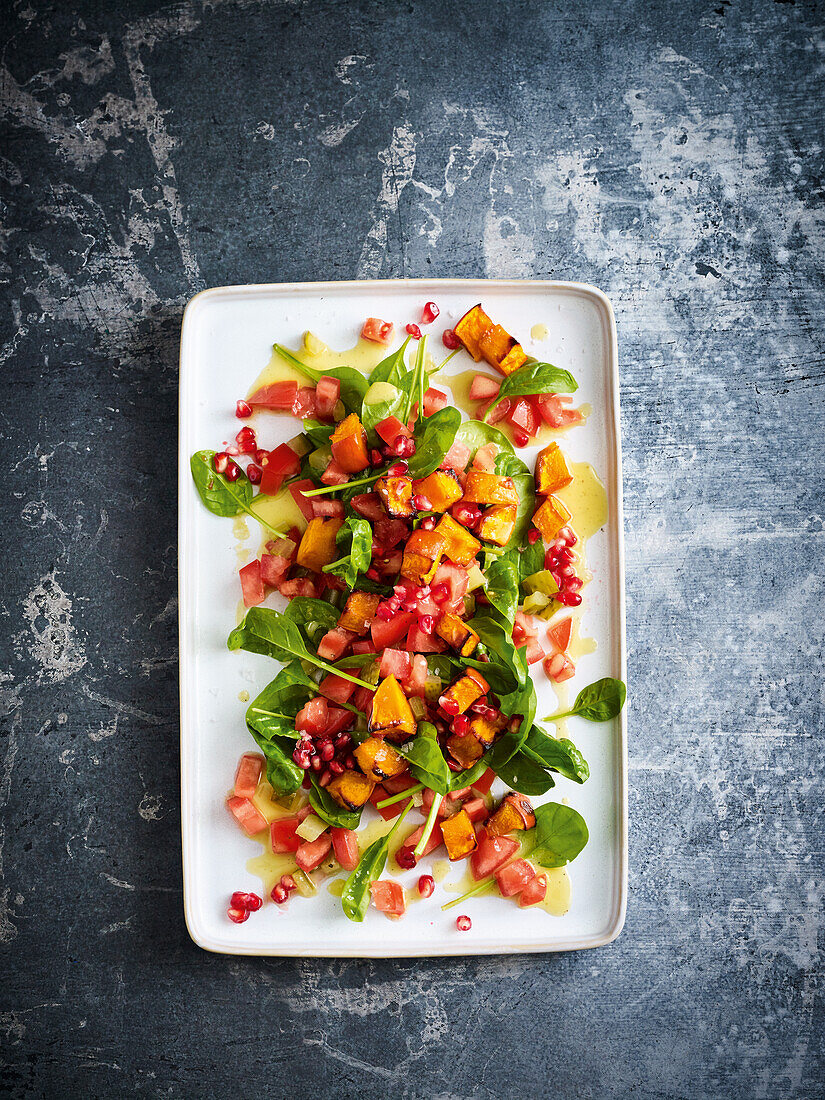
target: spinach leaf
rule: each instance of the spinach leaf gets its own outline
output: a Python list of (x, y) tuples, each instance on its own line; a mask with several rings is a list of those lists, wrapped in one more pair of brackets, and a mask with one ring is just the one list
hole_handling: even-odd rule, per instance
[(556, 721), (569, 716), (579, 716), (594, 722), (605, 722), (619, 715), (626, 701), (626, 687), (622, 680), (607, 677), (588, 685), (579, 692), (573, 708), (569, 711), (548, 717), (545, 721)]
[(369, 377), (370, 384), (378, 382), (387, 382), (398, 387), (404, 377), (408, 373), (405, 362), (405, 352), (411, 338), (409, 335), (399, 349), (392, 353), (376, 365)]
[(409, 420), (413, 403), (417, 400), (419, 401), (419, 419), (423, 414), (423, 396), (422, 385), (424, 373), (424, 364), (426, 339), (424, 335), (418, 342), (413, 370), (403, 377), (398, 386), (405, 392), (404, 412), (400, 418), (405, 425)]
[(347, 551), (346, 556), (333, 563), (323, 567), (323, 572), (327, 573), (331, 572), (341, 577), (350, 589), (354, 588), (359, 573), (363, 573), (370, 568), (372, 548), (372, 528), (367, 520), (359, 516), (349, 516), (336, 535), (336, 542), (339, 547)]
[(478, 761), (470, 768), (453, 774), (450, 784), (450, 791), (460, 790), (467, 786), (471, 786), (487, 771), (488, 765), (483, 758)]
[(388, 833), (371, 844), (362, 855), (356, 868), (347, 878), (342, 896), (342, 906), (345, 914), (351, 921), (362, 922), (369, 906), (370, 894), (369, 885), (379, 878), (385, 867), (391, 840), (413, 803), (411, 799)]
[(568, 739), (554, 739), (539, 727), (534, 725), (530, 731), (522, 747), (526, 756), (547, 769), (558, 773), (580, 784), (586, 781), (590, 775), (589, 766), (578, 748)]
[(479, 613), (467, 623), (479, 636), (486, 649), (493, 654), (512, 671), (519, 686), (525, 686), (529, 679), (529, 672), (524, 649), (516, 649), (513, 643), (511, 633), (498, 618), (486, 613)]
[(248, 729), (261, 745), (261, 739), (270, 740), (276, 737), (287, 737), (294, 741), (297, 737), (295, 729), (295, 716), (311, 696), (317, 695), (317, 686), (304, 672), (298, 661), (293, 661), (280, 670), (278, 674), (248, 706), (245, 717)]
[(486, 662), (471, 658), (457, 658), (446, 654), (426, 654), (429, 670), (446, 682), (457, 677), (468, 667), (477, 670), (482, 673), (493, 691), (499, 695), (511, 693), (518, 687), (516, 678), (511, 669), (500, 663), (493, 660)]
[(503, 398), (526, 395), (549, 393), (574, 393), (578, 388), (577, 382), (568, 371), (558, 368), (549, 363), (533, 362), (522, 367), (508, 375), (502, 383), (498, 395), (484, 415), (484, 421)]
[(516, 550), (511, 550), (493, 558), (484, 571), (486, 583), (485, 593), (489, 601), (496, 609), (512, 630), (519, 600), (519, 558)]
[(336, 428), (336, 424), (328, 424), (312, 419), (305, 419), (303, 422), (303, 432), (309, 439), (315, 448), (328, 446), (332, 435)]
[(316, 647), (321, 635), (336, 627), (339, 619), (339, 612), (327, 601), (315, 598), (298, 596), (290, 600), (284, 612), (286, 617), (297, 624), (306, 641)]
[(311, 367), (304, 363), (293, 353), (281, 345), (276, 343), (273, 348), (283, 359), (313, 382), (317, 383), (322, 376), (337, 378), (341, 384), (340, 398), (348, 412), (360, 412), (363, 397), (367, 390), (369, 383), (363, 374), (355, 368), (343, 366), (321, 371)]
[(416, 479), (425, 477), (437, 469), (454, 443), (457, 431), (461, 423), (461, 414), (458, 409), (448, 406), (434, 413), (423, 421), (423, 432), (416, 432), (416, 451), (409, 461), (409, 475)]
[(280, 737), (274, 741), (258, 742), (266, 759), (266, 772), (267, 780), (272, 788), (275, 795), (280, 796), (290, 794), (299, 789), (304, 777), (304, 771), (296, 765), (292, 758), (293, 744)]
[(376, 387), (372, 392), (368, 391), (369, 401), (363, 400), (360, 418), (363, 426), (367, 432), (371, 445), (383, 444), (375, 430), (377, 425), (389, 417), (395, 416), (400, 420), (403, 415), (403, 408), (406, 401), (406, 395), (403, 389), (390, 383), (383, 383), (380, 390)]
[[(519, 581), (521, 586), (525, 578), (544, 569), (545, 548), (542, 540), (538, 539), (535, 543), (524, 546), (519, 559)], [(521, 587), (521, 594), (523, 598), (527, 594)]]
[(437, 741), (426, 736), (420, 735), (406, 745), (396, 746), (396, 750), (410, 763), (410, 770), (415, 779), (440, 794), (446, 794), (450, 788), (452, 775)]
[(515, 527), (505, 549), (511, 549), (519, 546), (525, 541), (536, 506), (535, 484), (533, 475), (524, 462), (515, 455), (506, 453), (497, 455), (495, 463), (495, 473), (510, 477), (514, 481), (519, 499)]
[(589, 834), (587, 826), (581, 815), (569, 806), (557, 803), (548, 803), (536, 809), (536, 825), (534, 831), (534, 846), (532, 850), (532, 858), (542, 866), (548, 868), (560, 867), (575, 859), (588, 842)]
[(462, 423), (456, 434), (456, 439), (468, 447), (474, 456), (479, 447), (491, 442), (496, 443), (500, 450), (511, 454), (515, 454), (514, 448), (511, 442), (498, 428), (476, 420), (469, 420)]
[(504, 733), (487, 752), (483, 758), (486, 767), (494, 771), (497, 775), (501, 775), (509, 760), (519, 752), (521, 746), (526, 738), (526, 728), (523, 721), (518, 730), (514, 731), (508, 729)]
[(356, 829), (360, 822), (362, 809), (351, 811), (344, 808), (330, 795), (326, 789), (319, 786), (316, 773), (312, 772), (310, 776), (312, 785), (309, 792), (309, 801), (315, 813), (323, 820), (333, 827)]
[(216, 515), (224, 517), (232, 517), (249, 510), (252, 500), (252, 485), (244, 475), (235, 482), (230, 482), (214, 468), (215, 450), (202, 450), (193, 454), (190, 459), (190, 467), (195, 485), (202, 501), (209, 511)]
[(532, 796), (544, 794), (555, 785), (552, 775), (539, 763), (529, 757), (523, 748), (519, 748), (499, 767), (495, 769), (497, 775), (510, 787), (525, 795)]

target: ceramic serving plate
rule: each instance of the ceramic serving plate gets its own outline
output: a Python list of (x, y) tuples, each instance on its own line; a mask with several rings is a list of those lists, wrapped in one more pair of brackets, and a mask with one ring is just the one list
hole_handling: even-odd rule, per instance
[[(592, 464), (607, 489), (608, 521), (588, 542), (587, 559), (594, 578), (587, 587), (582, 632), (597, 641), (596, 651), (579, 658), (569, 697), (600, 676), (625, 677), (623, 545), (617, 347), (614, 313), (602, 291), (575, 283), (471, 280), (401, 280), (226, 287), (202, 292), (187, 305), (183, 321), (180, 365), (179, 574), (182, 813), (185, 916), (193, 941), (209, 951), (250, 955), (392, 957), (555, 951), (603, 945), (618, 936), (624, 920), (627, 876), (627, 798), (626, 715), (602, 725), (571, 718), (567, 731), (590, 763), (591, 777), (582, 787), (560, 777), (547, 798), (566, 800), (587, 819), (591, 840), (568, 870), (571, 886), (569, 910), (561, 917), (493, 896), (473, 898), (460, 908), (442, 912), (440, 905), (456, 896), (445, 889), (462, 871), (450, 873), (431, 899), (411, 905), (403, 919), (394, 922), (372, 908), (361, 925), (345, 919), (339, 900), (323, 887), (311, 901), (294, 896), (283, 908), (269, 902), (240, 927), (226, 919), (228, 899), (233, 890), (261, 890), (261, 883), (245, 866), (262, 849), (240, 831), (223, 804), (240, 754), (255, 747), (244, 725), (245, 695), (252, 699), (276, 674), (278, 666), (265, 657), (226, 649), (226, 637), (236, 622), (239, 595), (237, 541), (232, 522), (212, 516), (199, 501), (188, 470), (190, 453), (232, 438), (239, 427), (233, 408), (270, 360), (273, 341), (297, 348), (307, 329), (337, 350), (352, 347), (367, 315), (394, 321), (397, 333), (419, 316), (424, 301), (435, 300), (443, 313), (432, 330), (439, 334), (479, 300), (493, 319), (521, 339), (528, 354), (570, 370), (580, 383), (575, 402), (593, 407), (586, 424), (559, 437), (568, 459)], [(300, 429), (293, 417), (272, 415), (260, 440), (267, 448), (289, 439)], [(539, 718), (557, 710), (556, 696), (540, 665), (534, 666)], [(447, 372), (467, 371), (473, 364), (463, 352), (448, 365)], [(457, 932), (454, 917), (464, 911), (472, 916), (471, 932)], [(519, 452), (532, 470), (537, 447)], [(409, 889), (418, 877), (414, 870), (400, 878)], [(246, 546), (256, 553), (260, 534), (255, 530)], [(435, 383), (444, 390), (450, 379), (439, 377)]]

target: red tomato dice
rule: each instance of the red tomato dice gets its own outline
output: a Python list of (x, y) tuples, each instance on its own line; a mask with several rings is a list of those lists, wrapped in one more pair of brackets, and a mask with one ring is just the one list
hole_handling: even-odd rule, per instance
[(487, 472), (494, 473), (495, 463), (499, 448), (495, 443), (488, 443), (478, 449), (472, 463), (473, 468)]
[(500, 383), (494, 379), (486, 375), (479, 373), (474, 376), (469, 392), (469, 397), (473, 400), (484, 400), (489, 401), (498, 395), (500, 388)]
[(330, 673), (319, 682), (318, 690), (330, 702), (339, 704), (348, 703), (356, 687), (352, 682)]
[(384, 443), (391, 447), (402, 436), (409, 437), (411, 434), (408, 428), (395, 416), (390, 416), (377, 424), (375, 430)]
[(508, 836), (489, 837), (485, 830), (477, 830), (478, 845), (470, 857), (471, 870), (474, 880), (479, 881), (493, 873), (505, 864), (519, 849), (519, 842)]
[(421, 654), (415, 653), (412, 657), (410, 674), (403, 684), (405, 692), (409, 697), (414, 697), (425, 698), (426, 682), (428, 674), (428, 669), (426, 658)]
[(449, 561), (442, 561), (439, 565), (431, 583), (431, 587), (441, 584), (446, 584), (449, 592), (447, 601), (448, 609), (456, 609), (467, 593), (469, 582), (469, 574), (466, 569)]
[(316, 417), (316, 406), (315, 387), (303, 386), (298, 389), (294, 399), (292, 409), (293, 415), (300, 419)]
[(284, 580), (292, 564), (290, 558), (278, 555), (264, 554), (260, 558), (261, 576), (264, 585), (275, 588), (279, 588)]
[(263, 583), (260, 560), (256, 560), (250, 562), (239, 570), (244, 606), (248, 608), (259, 605), (264, 601), (266, 594)]
[(350, 476), (348, 472), (341, 467), (337, 461), (333, 458), (329, 462), (321, 476), (321, 483), (327, 486), (340, 485), (344, 484), (348, 481)]
[(387, 880), (379, 880), (370, 884), (370, 889), (375, 907), (389, 917), (402, 917), (406, 910), (406, 902), (404, 890), (399, 883)]
[(506, 897), (513, 896), (521, 891), (535, 877), (535, 871), (531, 864), (522, 859), (518, 859), (497, 871), (495, 876), (501, 894)]
[(258, 753), (244, 753), (240, 758), (236, 769), (233, 794), (237, 797), (251, 799), (257, 790), (265, 761), (263, 755)]
[(371, 625), (371, 635), (376, 651), (380, 651), (399, 642), (406, 634), (413, 622), (417, 621), (414, 613), (403, 612), (396, 615), (390, 621), (385, 621), (376, 617)]
[(314, 512), (312, 504), (312, 498), (303, 497), (303, 491), (309, 491), (316, 488), (314, 483), (307, 478), (296, 482), (290, 485), (289, 490), (305, 519), (309, 521), (314, 518)]
[(536, 904), (544, 900), (547, 892), (547, 877), (544, 873), (536, 876), (524, 886), (519, 896), (519, 907), (525, 907)]
[(387, 345), (391, 342), (394, 328), (393, 324), (374, 317), (369, 317), (365, 321), (361, 331), (361, 338), (380, 344)]
[(315, 869), (324, 861), (332, 846), (332, 838), (328, 830), (322, 834), (314, 841), (302, 843), (295, 852), (295, 859), (299, 868), (307, 873)]
[(399, 681), (403, 681), (411, 673), (412, 659), (408, 652), (387, 648), (382, 652), (379, 674), (382, 679), (393, 674)]
[(483, 797), (470, 799), (463, 804), (463, 809), (474, 824), (484, 821), (490, 815)]
[(332, 422), (335, 408), (340, 398), (341, 384), (340, 379), (329, 376), (322, 376), (317, 383), (315, 394), (317, 416), (319, 420)]
[(547, 635), (554, 649), (558, 653), (565, 653), (570, 643), (572, 631), (572, 617), (569, 616), (547, 629)]
[(267, 821), (249, 798), (238, 797), (233, 795), (226, 800), (227, 807), (243, 830), (250, 836), (255, 836), (267, 827)]
[(254, 408), (265, 408), (277, 411), (291, 411), (298, 391), (298, 385), (296, 381), (282, 381), (269, 384), (263, 387), (251, 396), (248, 403)]
[(447, 396), (440, 390), (430, 387), (425, 391), (424, 398), (424, 406), (423, 411), (424, 417), (428, 417), (447, 406)]
[(376, 491), (354, 495), (350, 503), (353, 509), (360, 515), (374, 523), (383, 519), (387, 519), (387, 512), (379, 495)]
[(345, 655), (355, 635), (343, 628), (337, 627), (326, 633), (319, 643), (317, 653), (320, 658), (328, 662), (335, 662)]
[(495, 774), (491, 769), (487, 769), (487, 771), (478, 779), (473, 782), (472, 789), (478, 793), (485, 794), (489, 792), (495, 779)]
[(278, 818), (270, 823), (270, 842), (273, 853), (278, 854), (296, 852), (304, 842), (302, 838), (297, 835), (296, 831), (301, 822), (301, 818), (297, 816)]
[(308, 701), (298, 713), (295, 720), (295, 726), (296, 730), (308, 732), (313, 737), (320, 736), (325, 730), (327, 724), (329, 708), (327, 701), (322, 695)]
[(382, 784), (378, 784), (374, 787), (370, 796), (369, 801), (384, 820), (390, 820), (398, 816), (404, 808), (405, 803), (401, 801), (380, 809), (377, 804), (391, 795)]
[(416, 621), (409, 629), (405, 645), (407, 650), (412, 653), (436, 653), (443, 652), (447, 646), (437, 634), (427, 634), (421, 629)]
[(533, 406), (527, 397), (519, 397), (514, 402), (507, 416), (507, 420), (515, 427), (522, 429), (529, 436), (534, 436), (539, 427), (539, 418)]
[(345, 709), (334, 706), (329, 706), (327, 721), (324, 732), (326, 736), (332, 737), (337, 735), (350, 727), (353, 723), (355, 719), (355, 715), (351, 712)]
[(282, 444), (268, 453), (263, 469), (260, 491), (266, 495), (275, 495), (279, 490), (286, 479), (296, 476), (300, 471), (300, 457), (286, 444)]
[(331, 832), (333, 852), (336, 859), (344, 870), (351, 871), (355, 869), (358, 864), (360, 856), (357, 835), (353, 830), (341, 827), (332, 827)]
[(471, 456), (471, 451), (466, 445), (459, 441), (455, 441), (452, 445), (441, 463), (440, 469), (452, 469), (461, 472), (465, 470)]
[(311, 502), (315, 518), (344, 518), (345, 512), (343, 501), (332, 500), (325, 498), (311, 498)]

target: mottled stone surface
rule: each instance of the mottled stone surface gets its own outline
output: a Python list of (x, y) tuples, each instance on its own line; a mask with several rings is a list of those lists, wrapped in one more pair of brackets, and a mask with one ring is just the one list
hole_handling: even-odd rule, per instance
[[(202, 1096), (251, 1095), (333, 1097), (793, 1098), (823, 1096), (823, 520), (823, 6), (799, 2), (517, 2), (305, 3), (9, 0), (3, 7), (2, 100), (3, 400), (3, 609), (0, 941), (1, 1090), (9, 1096)], [(559, 277), (600, 285), (616, 303), (622, 362), (631, 676), (631, 893), (625, 933), (607, 949), (556, 957), (366, 963), (227, 959), (202, 953), (189, 941), (182, 921), (177, 748), (175, 483), (177, 348), (182, 305), (199, 288), (226, 283), (416, 275)]]

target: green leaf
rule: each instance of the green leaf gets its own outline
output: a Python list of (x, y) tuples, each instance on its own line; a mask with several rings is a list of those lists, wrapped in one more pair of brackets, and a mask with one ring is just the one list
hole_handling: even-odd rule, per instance
[(276, 796), (281, 796), (293, 793), (300, 788), (305, 772), (295, 764), (292, 758), (293, 743), (285, 742), (281, 739), (260, 744), (266, 759), (266, 772), (267, 780)]
[(486, 583), (485, 593), (489, 601), (496, 609), (512, 630), (519, 599), (519, 556), (515, 549), (493, 558), (484, 571)]
[(411, 337), (407, 338), (401, 346), (374, 367), (369, 377), (369, 383), (386, 382), (398, 387), (404, 377), (408, 373), (405, 361), (405, 353)]
[(341, 386), (340, 398), (348, 412), (360, 412), (362, 400), (369, 384), (364, 375), (355, 368), (345, 366), (332, 368), (321, 371), (306, 364), (288, 349), (275, 342), (274, 349), (284, 360), (310, 380), (316, 383), (323, 377), (331, 377), (339, 379)]
[(569, 806), (557, 803), (549, 803), (536, 808), (536, 826), (532, 832), (534, 836), (534, 845), (531, 857), (542, 866), (548, 868), (560, 867), (575, 859), (585, 846), (589, 838), (589, 834), (586, 823), (580, 814)]
[(504, 453), (497, 456), (495, 463), (496, 474), (510, 477), (514, 481), (519, 499), (515, 527), (505, 549), (511, 549), (519, 546), (525, 541), (536, 506), (535, 484), (533, 475), (525, 463), (514, 454)]
[(564, 717), (579, 716), (593, 722), (605, 722), (619, 715), (626, 701), (626, 687), (622, 680), (607, 677), (588, 685), (580, 691), (572, 709), (561, 714), (551, 716), (545, 721), (556, 721)]
[(336, 424), (328, 424), (312, 419), (305, 419), (303, 422), (303, 430), (316, 449), (317, 448), (324, 447), (329, 445), (331, 437), (336, 428)]
[(247, 727), (260, 745), (262, 740), (271, 740), (276, 737), (288, 737), (295, 741), (297, 736), (295, 729), (295, 716), (309, 698), (317, 694), (317, 685), (306, 675), (298, 662), (294, 661), (282, 668), (275, 679), (269, 683), (249, 705), (245, 717)]
[(329, 603), (324, 600), (311, 597), (298, 596), (289, 601), (283, 614), (297, 625), (305, 639), (310, 645), (316, 646), (321, 636), (337, 626), (340, 613)]
[(485, 414), (485, 421), (492, 410), (505, 398), (535, 394), (572, 393), (578, 389), (577, 382), (568, 371), (558, 368), (549, 363), (535, 362), (526, 365), (508, 375), (502, 383), (497, 397)]
[(521, 749), (527, 756), (547, 769), (558, 773), (580, 784), (586, 781), (590, 775), (589, 765), (573, 742), (568, 739), (554, 739), (539, 727), (534, 725), (530, 731)]
[(445, 653), (443, 654), (426, 654), (428, 669), (444, 681), (454, 679), (468, 667), (480, 671), (497, 695), (508, 694), (516, 690), (518, 683), (512, 670), (501, 663), (491, 660), (487, 662), (465, 657), (459, 658)]
[(195, 485), (202, 501), (209, 511), (218, 516), (225, 517), (232, 517), (248, 511), (252, 501), (252, 485), (244, 475), (232, 483), (214, 469), (214, 460), (216, 452), (211, 450), (202, 450), (193, 454), (190, 459), (190, 467)]
[(356, 829), (360, 822), (362, 809), (351, 811), (344, 808), (330, 795), (326, 789), (319, 786), (316, 775), (313, 771), (310, 776), (312, 785), (309, 792), (309, 801), (315, 813), (323, 820), (333, 827)]
[(523, 748), (519, 748), (499, 767), (494, 769), (499, 777), (510, 787), (528, 796), (535, 796), (544, 794), (555, 785), (552, 775), (541, 764), (530, 758)]
[(406, 808), (397, 819), (388, 833), (371, 844), (362, 855), (356, 868), (347, 878), (342, 896), (342, 906), (345, 914), (351, 921), (362, 922), (369, 906), (370, 894), (369, 885), (379, 878), (385, 867), (391, 840), (413, 803), (411, 799)]
[(418, 426), (415, 433), (416, 443), (416, 452), (409, 461), (409, 475), (416, 479), (423, 478), (437, 469), (454, 443), (457, 431), (461, 423), (461, 414), (458, 409), (448, 406), (434, 413), (421, 422), (423, 430)]
[[(526, 577), (530, 576), (544, 569), (545, 547), (542, 540), (538, 539), (535, 543), (526, 545), (522, 549), (519, 561), (519, 577), (521, 587)], [(522, 586), (520, 595), (524, 597), (526, 593)]]
[(372, 539), (372, 528), (367, 520), (358, 516), (349, 516), (336, 535), (336, 544), (348, 553), (338, 561), (323, 567), (323, 572), (336, 574), (344, 580), (348, 588), (353, 589), (359, 574), (364, 572), (371, 567)]
[(462, 423), (456, 434), (456, 439), (469, 448), (473, 458), (479, 447), (491, 442), (496, 444), (502, 451), (514, 454), (514, 447), (508, 438), (497, 428), (477, 420), (469, 420)]
[(386, 391), (386, 395), (376, 399), (377, 389), (367, 394), (369, 401), (365, 399), (362, 404), (360, 420), (367, 433), (371, 444), (384, 443), (379, 438), (375, 430), (377, 425), (390, 416), (395, 416), (401, 421), (406, 400), (406, 395), (403, 389), (391, 383), (384, 383), (380, 392)]
[(452, 775), (437, 741), (420, 735), (409, 744), (394, 747), (410, 764), (410, 769), (415, 779), (436, 792), (446, 794), (450, 788)]

